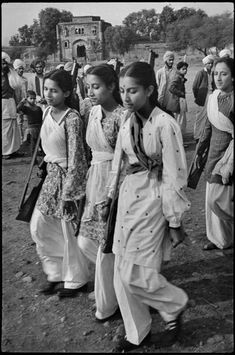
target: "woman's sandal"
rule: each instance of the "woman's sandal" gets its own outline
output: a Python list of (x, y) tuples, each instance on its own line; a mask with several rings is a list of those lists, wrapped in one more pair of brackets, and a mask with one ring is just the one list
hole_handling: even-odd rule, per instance
[(214, 243), (210, 242), (208, 243), (203, 246), (203, 250), (207, 250), (206, 251), (215, 249), (219, 249)]

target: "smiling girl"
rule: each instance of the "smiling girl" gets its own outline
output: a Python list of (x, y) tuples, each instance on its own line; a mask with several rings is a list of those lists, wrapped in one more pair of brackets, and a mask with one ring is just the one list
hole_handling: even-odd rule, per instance
[[(78, 112), (70, 108), (72, 89), (72, 80), (70, 74), (63, 70), (55, 70), (45, 75), (44, 83), (44, 96), (49, 106), (45, 111), (40, 135), (42, 147), (45, 154), (44, 160), (47, 164), (47, 175), (31, 219), (30, 227), (32, 238), (36, 244), (37, 252), (41, 260), (48, 282), (40, 291), (47, 295), (58, 292), (59, 297), (74, 297), (77, 293), (86, 289), (89, 276), (88, 261), (79, 249), (74, 235), (77, 222), (77, 206), (76, 201), (80, 200), (85, 194), (86, 173), (88, 168), (83, 144), (82, 129), (82, 122)], [(60, 283), (64, 283), (64, 288), (60, 287)]]
[[(122, 149), (129, 163), (126, 169), (126, 175), (121, 185), (119, 193), (118, 208), (114, 237), (113, 251), (115, 255), (114, 278), (114, 285), (119, 306), (125, 326), (126, 337), (120, 340), (114, 350), (116, 352), (128, 351), (144, 344), (149, 338), (152, 320), (149, 310), (149, 306), (157, 309), (167, 324), (167, 329), (158, 340), (156, 346), (172, 345), (177, 339), (181, 325), (180, 321), (181, 315), (187, 303), (188, 297), (183, 290), (170, 284), (161, 273), (162, 260), (169, 260), (172, 239), (175, 247), (179, 242), (183, 233), (181, 225), (184, 212), (188, 210), (190, 206), (183, 189), (186, 184), (187, 174), (186, 161), (180, 128), (174, 119), (158, 107), (157, 96), (157, 88), (154, 70), (149, 64), (142, 62), (136, 62), (122, 69), (119, 84), (121, 97), (127, 112), (119, 132), (112, 168), (113, 182), (115, 181), (118, 163)], [(111, 184), (108, 196), (112, 196), (113, 184)]]
[(101, 249), (102, 241), (104, 237), (105, 225), (101, 216), (101, 212), (107, 196), (107, 186), (117, 137), (120, 125), (123, 108), (120, 104), (121, 102), (118, 85), (118, 78), (112, 66), (106, 63), (87, 69), (86, 83), (88, 92), (88, 96), (92, 102), (93, 106), (90, 113), (86, 134), (86, 140), (92, 152), (92, 158), (91, 165), (88, 172), (88, 177), (86, 189), (86, 202), (81, 224), (78, 242), (80, 247), (89, 259), (96, 264), (95, 273), (95, 285), (94, 289), (95, 293), (96, 309), (95, 317), (99, 321), (105, 321), (114, 315), (118, 308), (117, 302), (113, 286), (113, 276), (114, 256), (112, 253), (104, 254)]

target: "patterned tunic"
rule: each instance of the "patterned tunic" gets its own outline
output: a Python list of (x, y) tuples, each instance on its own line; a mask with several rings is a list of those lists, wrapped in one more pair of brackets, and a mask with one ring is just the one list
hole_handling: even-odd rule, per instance
[(45, 180), (36, 206), (45, 215), (64, 219), (67, 221), (74, 220), (75, 214), (68, 215), (64, 215), (62, 211), (62, 200), (66, 200), (75, 201), (84, 196), (86, 183), (87, 165), (83, 143), (82, 130), (82, 122), (79, 114), (76, 110), (68, 109), (58, 123), (51, 117), (51, 107), (46, 112), (41, 131), (41, 137), (42, 147), (46, 155), (44, 159), (47, 163), (47, 175)]
[(101, 243), (103, 236), (105, 225), (100, 216), (100, 212), (108, 193), (107, 184), (112, 163), (113, 155), (121, 120), (122, 114), (124, 110), (120, 105), (109, 115), (105, 117), (103, 115), (101, 106), (97, 105), (92, 108), (89, 119), (86, 136), (86, 140), (92, 151), (92, 158), (91, 165), (88, 172), (88, 177), (86, 191), (86, 201), (85, 208), (80, 228), (80, 233), (83, 237), (87, 237), (93, 239), (98, 239)]
[[(113, 250), (114, 254), (122, 256), (124, 260), (140, 265), (153, 268), (157, 267), (162, 254), (165, 260), (169, 259), (170, 255), (171, 242), (165, 233), (168, 222), (171, 227), (178, 227), (182, 220), (184, 214), (190, 207), (190, 203), (185, 194), (184, 189), (187, 179), (187, 168), (185, 155), (180, 128), (173, 118), (158, 108), (155, 108), (143, 128), (143, 144), (146, 155), (151, 159), (159, 162), (159, 166), (163, 165), (162, 172), (162, 177), (159, 178), (158, 166), (154, 169), (150, 171), (146, 170), (126, 175), (121, 185), (119, 192), (118, 209), (114, 237)], [(111, 196), (116, 176), (118, 163), (122, 148), (128, 158), (129, 164), (133, 165), (139, 162), (132, 146), (131, 141), (130, 128), (131, 116), (126, 119), (124, 117), (116, 145), (111, 174), (112, 177), (109, 189), (109, 195)]]

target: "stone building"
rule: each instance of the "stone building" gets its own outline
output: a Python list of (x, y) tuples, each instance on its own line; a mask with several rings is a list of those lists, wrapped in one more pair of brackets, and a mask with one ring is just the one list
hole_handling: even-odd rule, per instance
[(107, 27), (111, 26), (111, 24), (101, 20), (99, 16), (77, 16), (72, 18), (72, 22), (67, 22), (59, 23), (56, 28), (57, 37), (58, 43), (58, 56), (60, 61), (66, 61), (71, 60), (74, 58), (81, 62), (96, 60), (105, 60), (105, 51), (104, 32)]

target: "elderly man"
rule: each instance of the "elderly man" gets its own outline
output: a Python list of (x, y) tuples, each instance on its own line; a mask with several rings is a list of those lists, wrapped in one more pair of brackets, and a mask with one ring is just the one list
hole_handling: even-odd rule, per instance
[[(15, 88), (14, 87), (15, 92), (16, 104), (18, 105), (22, 99), (26, 98), (27, 89), (28, 87), (28, 82), (27, 78), (22, 74), (24, 74), (25, 64), (21, 59), (16, 59), (13, 63), (13, 67), (18, 75), (17, 76), (17, 84)], [(24, 137), (23, 126), (24, 120), (24, 116), (22, 113), (18, 113), (17, 116), (17, 122), (19, 126), (21, 138), (21, 142), (23, 142)], [(26, 119), (25, 122), (27, 122)]]
[(17, 123), (17, 117), (16, 108), (15, 95), (14, 90), (11, 84), (14, 80), (14, 75), (13, 70), (10, 66), (10, 58), (6, 52), (2, 52), (2, 158), (5, 159), (15, 158), (23, 155), (18, 152), (21, 143), (20, 138), (20, 134), (19, 129)]
[(175, 57), (173, 52), (169, 51), (168, 51), (164, 54), (163, 58), (164, 64), (165, 62), (164, 67), (160, 68), (156, 73), (156, 80), (158, 88), (158, 102), (162, 109), (174, 117), (172, 106), (174, 103), (174, 99), (173, 95), (169, 90), (169, 85), (170, 83), (173, 79), (176, 73), (176, 69), (174, 67), (173, 69), (174, 59)]
[(197, 73), (193, 82), (192, 90), (197, 107), (196, 118), (194, 124), (194, 139), (198, 142), (201, 135), (203, 131), (206, 119), (206, 112), (207, 98), (212, 92), (215, 88), (212, 69), (214, 61), (213, 55), (208, 55), (202, 59), (203, 64), (204, 68)]
[(31, 63), (31, 67), (34, 69), (35, 73), (30, 76), (28, 80), (28, 90), (31, 90), (36, 92), (36, 103), (42, 108), (43, 112), (46, 106), (46, 100), (44, 99), (43, 86), (44, 70), (45, 66), (45, 62), (40, 59), (38, 59)]

